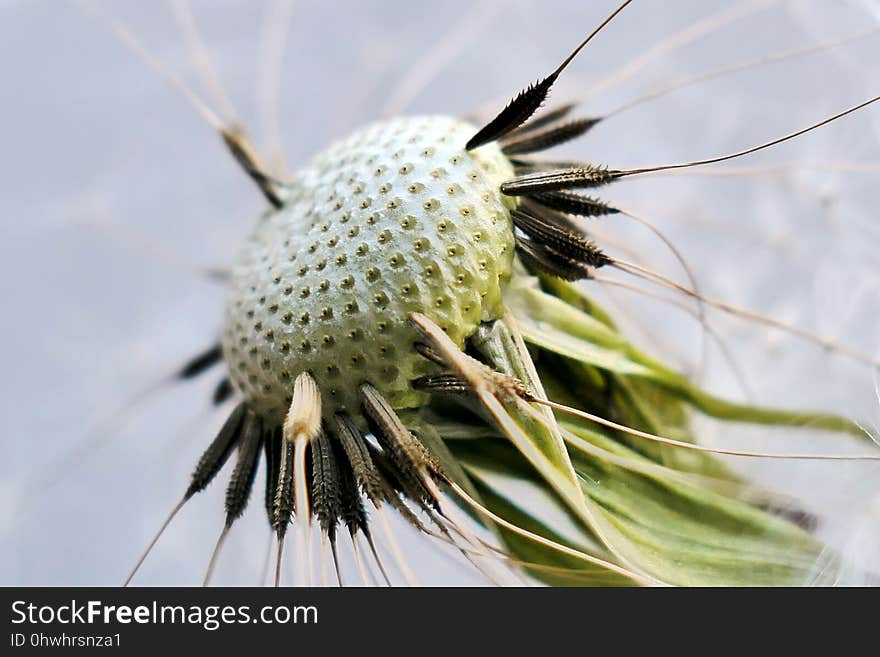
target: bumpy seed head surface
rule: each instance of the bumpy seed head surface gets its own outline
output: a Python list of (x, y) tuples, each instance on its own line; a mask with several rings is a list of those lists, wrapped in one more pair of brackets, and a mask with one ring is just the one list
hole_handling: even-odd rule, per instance
[(423, 394), (413, 390), (409, 382), (432, 367), (412, 347), (415, 335), (408, 323), (408, 314), (418, 310), (439, 324), (459, 346), (484, 321), (496, 317), (514, 253), (514, 236), (509, 211), (515, 202), (500, 195), (500, 183), (513, 175), (512, 166), (494, 143), (469, 153), (463, 147), (475, 127), (449, 117), (415, 117), (377, 123), (328, 148), (297, 173), (287, 205), (264, 216), (245, 245), (233, 271), (222, 346), (233, 383), (256, 412), (280, 420), (288, 408), (294, 379), (303, 371), (311, 372), (322, 392), (325, 416), (340, 408), (359, 410), (359, 385), (369, 381), (398, 409), (421, 403)]

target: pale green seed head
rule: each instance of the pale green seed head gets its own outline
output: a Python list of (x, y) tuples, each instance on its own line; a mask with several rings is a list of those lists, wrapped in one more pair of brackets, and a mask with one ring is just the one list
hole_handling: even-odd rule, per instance
[(510, 274), (515, 245), (509, 211), (512, 201), (499, 194), (500, 182), (513, 176), (512, 166), (495, 143), (467, 153), (463, 147), (476, 128), (453, 118), (435, 116), (397, 119), (371, 125), (318, 155), (294, 176), (294, 187), (284, 208), (263, 217), (246, 243), (233, 271), (222, 345), (233, 382), (257, 412), (278, 419), (287, 411), (293, 381), (300, 372), (311, 371), (323, 394), (325, 415), (341, 408), (358, 410), (358, 386), (368, 380), (397, 408), (417, 406), (423, 399), (409, 383), (432, 366), (412, 349), (415, 335), (406, 318), (413, 311), (424, 313), (440, 325), (459, 346), (484, 321), (498, 317), (503, 286)]

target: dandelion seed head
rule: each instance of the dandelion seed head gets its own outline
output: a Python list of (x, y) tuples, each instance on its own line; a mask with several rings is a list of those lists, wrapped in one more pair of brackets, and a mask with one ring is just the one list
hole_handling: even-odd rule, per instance
[[(199, 8), (199, 19), (235, 104), (246, 102), (256, 73), (278, 80), (273, 102), (290, 118), (268, 134), (243, 114), (272, 173), (285, 169), (278, 155), (283, 137), (295, 183), (289, 207), (259, 222), (230, 282), (243, 307), (228, 309), (223, 341), (228, 368), (174, 394), (173, 413), (151, 407), (138, 417), (139, 434), (110, 430), (117, 456), (55, 497), (50, 508), (66, 541), (46, 541), (41, 512), (22, 524), (14, 507), (26, 499), (10, 494), (0, 513), (0, 529), (18, 542), (8, 562), (12, 581), (114, 582), (210, 437), (204, 411), (182, 432), (176, 424), (206, 406), (217, 376), (230, 377), (260, 415), (284, 414), (297, 376), (309, 370), (320, 384), (324, 411), (358, 404), (349, 393), (366, 376), (396, 407), (421, 406), (423, 393), (394, 394), (426, 364), (418, 359), (409, 370), (411, 338), (380, 315), (412, 306), (441, 324), (444, 317), (496, 318), (483, 296), (461, 301), (498, 262), (479, 257), (474, 271), (455, 272), (452, 297), (436, 288), (454, 262), (496, 234), (497, 214), (489, 231), (460, 230), (478, 203), (459, 206), (474, 183), (504, 162), (462, 169), (463, 181), (450, 180), (469, 159), (486, 156), (496, 145), (443, 159), (428, 129), (392, 145), (393, 134), (369, 150), (382, 153), (388, 162), (329, 162), (327, 190), (346, 192), (336, 198), (306, 198), (320, 182), (313, 167), (331, 148), (300, 169), (303, 156), (378, 113), (375, 101), (403, 97), (386, 91), (393, 78), (419, 80), (407, 101), (427, 112), (465, 111), (558, 64), (558, 49), (590, 19), (584, 6), (524, 6), (468, 29), (482, 53), (444, 54), (445, 73), (419, 59), (436, 27), (458, 14), (467, 22), (466, 2), (434, 10), (405, 3), (363, 3), (342, 16), (331, 6), (294, 7), (290, 44), (315, 56), (306, 68), (277, 42), (274, 66), (255, 65), (246, 50), (259, 40), (245, 16), (259, 17), (250, 5), (224, 7), (224, 21), (248, 38), (219, 40), (212, 9)], [(39, 62), (51, 38), (54, 51), (42, 105), (64, 111), (42, 122), (46, 138), (37, 143), (11, 135), (16, 160), (42, 155), (52, 185), (28, 167), (13, 187), (38, 190), (43, 220), (13, 222), (11, 233), (40, 237), (41, 276), (55, 283), (50, 303), (69, 324), (63, 344), (42, 323), (19, 331), (17, 344), (30, 362), (21, 375), (53, 369), (52, 385), (64, 385), (63, 358), (80, 363), (58, 405), (97, 414), (117, 398), (98, 391), (132, 389), (160, 364), (175, 364), (222, 322), (219, 285), (191, 294), (199, 269), (226, 266), (255, 212), (256, 197), (224, 177), (231, 167), (217, 156), (215, 134), (195, 129), (173, 95), (138, 67), (116, 69), (129, 60), (82, 47), (82, 32), (22, 29), (11, 19), (11, 48)], [(736, 178), (669, 176), (613, 188), (605, 198), (647, 211), (692, 261), (705, 292), (769, 313), (812, 331), (876, 349), (876, 264), (875, 178), (833, 161), (876, 157), (877, 113), (791, 144), (779, 170)], [(817, 61), (797, 62), (790, 77), (769, 66), (678, 93), (596, 129), (569, 153), (611, 164), (671, 162), (755, 143), (871, 90), (870, 53), (847, 47)], [(621, 94), (592, 98), (587, 113), (606, 109), (689, 71), (800, 43), (792, 25), (809, 13), (817, 42), (863, 28), (858, 20), (874, 2), (827, 3), (811, 0), (776, 12), (741, 10), (778, 3), (635, 3), (632, 23), (619, 25), (621, 38), (598, 39), (554, 89), (553, 102), (583, 97), (658, 39), (721, 10), (742, 13), (743, 20), (680, 51), (650, 58)], [(851, 374), (829, 355), (793, 346), (783, 335), (733, 323), (719, 327), (757, 392), (757, 401), (835, 410), (863, 419), (863, 371)], [(736, 471), (807, 500), (802, 510), (832, 519), (822, 536), (848, 564), (876, 564), (878, 518), (871, 488), (852, 485), (865, 470), (739, 460)], [(627, 337), (666, 364), (690, 374), (697, 328), (674, 318), (664, 303), (652, 315), (647, 297), (628, 303), (592, 282), (583, 288), (611, 313)], [(464, 464), (471, 476), (500, 493), (574, 546), (601, 551), (547, 488), (516, 470), (497, 472), (490, 456)], [(176, 582), (189, 582), (218, 516), (209, 510), (179, 522), (154, 555)], [(266, 531), (263, 514), (246, 513), (226, 548), (223, 582), (254, 583), (258, 567), (254, 554)], [(21, 430), (12, 416), (10, 434), (39, 429), (46, 441), (17, 441), (9, 471), (30, 466), (75, 440), (47, 418), (41, 393)], [(689, 429), (704, 444), (766, 450), (768, 431), (695, 415)], [(589, 222), (597, 243), (610, 249), (614, 241), (652, 260), (665, 257), (639, 228), (605, 217)], [(411, 532), (403, 545), (423, 583), (460, 582), (472, 573), (424, 556), (425, 536)], [(83, 191), (103, 198), (101, 232), (83, 231), (80, 218), (62, 242), (35, 234), (46, 225), (63, 226), (77, 213), (95, 223), (92, 204), (76, 213)], [(730, 399), (743, 398), (721, 359), (710, 358), (700, 384)], [(560, 359), (536, 349), (541, 376), (561, 377), (552, 393), (566, 395), (576, 382), (553, 370)], [(601, 494), (613, 492), (617, 474), (610, 468), (578, 473)], [(188, 80), (184, 49), (177, 39), (160, 58)], [(15, 242), (8, 263), (11, 277), (30, 267), (31, 256)], [(691, 451), (664, 454), (685, 471), (698, 470), (705, 461)], [(68, 172), (95, 172), (106, 162), (113, 174), (86, 183)], [(105, 531), (109, 513), (120, 540), (95, 543), (93, 534)], [(153, 11), (131, 22), (139, 36), (150, 37)], [(25, 307), (42, 311), (47, 299), (26, 286)], [(203, 508), (220, 508), (224, 481), (216, 481)], [(805, 430), (793, 429), (786, 450), (804, 451)], [(354, 35), (326, 48), (325, 26)], [(838, 583), (863, 583), (864, 571), (842, 569)], [(82, 289), (109, 311), (90, 318)], [(468, 441), (448, 441), (457, 458), (468, 457)], [(33, 75), (18, 56), (8, 66), (14, 75)], [(512, 239), (496, 253), (502, 262), (513, 256)], [(823, 433), (809, 449), (825, 451), (831, 443)], [(632, 508), (637, 512), (658, 502), (653, 493)], [(55, 103), (65, 90), (63, 79), (77, 103)], [(427, 235), (422, 218), (443, 217)], [(304, 193), (302, 176), (311, 170), (316, 176)], [(106, 349), (126, 335), (126, 349)], [(391, 68), (414, 64), (409, 77)], [(142, 283), (120, 272), (143, 271)], [(106, 494), (126, 488), (143, 496)], [(323, 92), (301, 97), (304, 85)], [(161, 483), (147, 476), (161, 466)], [(525, 36), (540, 24), (541, 39)], [(850, 65), (828, 70), (838, 57)], [(166, 115), (156, 106), (171, 97)]]
[[(398, 408), (416, 406), (425, 396), (412, 390), (408, 381), (426, 372), (427, 363), (412, 350), (413, 336), (405, 318), (412, 311), (427, 313), (460, 345), (482, 321), (496, 318), (513, 257), (513, 234), (508, 211), (515, 203), (498, 192), (501, 181), (513, 174), (512, 166), (494, 143), (469, 154), (462, 146), (476, 128), (455, 119), (438, 116), (389, 120), (369, 126), (328, 148), (297, 172), (286, 207), (261, 219), (233, 270), (222, 345), (232, 381), (256, 410), (276, 421), (286, 410), (292, 375), (309, 370), (325, 394), (325, 414), (359, 408), (357, 386), (370, 381)], [(299, 297), (291, 302), (286, 287), (300, 290)], [(467, 281), (467, 285), (452, 287), (456, 280)], [(292, 309), (301, 321), (292, 321)], [(431, 174), (442, 167), (442, 176)]]

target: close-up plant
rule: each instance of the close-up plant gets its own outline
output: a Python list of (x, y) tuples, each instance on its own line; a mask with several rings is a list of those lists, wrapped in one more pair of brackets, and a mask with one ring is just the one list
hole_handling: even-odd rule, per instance
[[(8, 379), (4, 581), (9, 584), (672, 586), (873, 585), (880, 577), (878, 389), (880, 93), (872, 67), (880, 50), (879, 6), (853, 0), (486, 2), (423, 7), (411, 3), (175, 2), (75, 2), (49, 27), (47, 2), (4, 7), (10, 80), (46, 83), (25, 102), (13, 100), (9, 208), (6, 255)], [(39, 48), (52, 61), (38, 66), (27, 50)]]

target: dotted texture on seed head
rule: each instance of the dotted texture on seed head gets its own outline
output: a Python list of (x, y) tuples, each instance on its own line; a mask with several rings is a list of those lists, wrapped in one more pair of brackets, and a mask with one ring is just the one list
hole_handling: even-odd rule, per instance
[(233, 270), (222, 345), (232, 381), (256, 411), (279, 421), (286, 413), (294, 380), (301, 371), (311, 371), (321, 390), (325, 416), (341, 408), (359, 410), (358, 386), (368, 380), (397, 408), (417, 406), (424, 398), (410, 387), (410, 380), (435, 368), (412, 349), (415, 334), (407, 319), (410, 312), (420, 311), (439, 324), (459, 346), (484, 321), (498, 316), (502, 287), (510, 274), (514, 245), (509, 209), (513, 201), (500, 195), (500, 183), (514, 174), (509, 162), (494, 143), (468, 153), (463, 148), (475, 127), (449, 117), (417, 117), (392, 120), (371, 125), (318, 155), (296, 175), (286, 207), (264, 216), (246, 243)]

